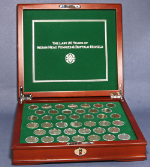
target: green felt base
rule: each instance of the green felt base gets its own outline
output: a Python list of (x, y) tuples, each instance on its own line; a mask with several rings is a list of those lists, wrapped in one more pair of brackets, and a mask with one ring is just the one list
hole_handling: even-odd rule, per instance
[[(102, 137), (106, 134), (111, 134), (115, 136), (115, 140), (113, 141), (116, 141), (121, 140), (118, 137), (119, 134), (125, 133), (129, 135), (130, 135), (130, 140), (136, 140), (137, 138), (122, 107), (120, 103), (118, 102), (113, 102), (116, 106), (112, 108), (110, 108), (112, 111), (111, 113), (106, 113), (102, 112), (102, 108), (109, 108), (105, 105), (109, 103), (107, 102), (88, 102), (85, 104), (88, 104), (92, 107), (85, 109), (85, 113), (81, 114), (76, 113), (75, 110), (78, 109), (83, 109), (80, 105), (85, 103), (86, 102), (78, 102), (72, 104), (75, 104), (79, 106), (75, 109), (71, 109), (67, 106), (72, 103), (61, 103), (65, 106), (63, 109), (58, 109), (56, 109), (60, 112), (57, 114), (49, 114), (48, 110), (55, 109), (55, 105), (59, 103), (47, 103), (45, 104), (49, 104), (53, 107), (50, 109), (43, 109), (42, 106), (46, 103), (34, 103), (35, 106), (36, 104), (39, 108), (35, 110), (28, 109), (30, 108), (28, 107), (34, 104), (26, 104), (25, 102), (23, 109), (22, 121), (20, 139), (20, 143), (26, 143), (25, 139), (30, 136), (33, 136), (38, 137), (39, 140), (38, 143), (42, 143), (41, 138), (44, 136), (51, 136), (55, 139), (54, 140), (53, 142), (57, 143), (57, 137), (60, 136), (65, 135), (63, 136), (67, 136), (71, 139), (67, 142), (74, 142), (72, 139), (73, 136), (80, 135), (85, 137), (85, 141), (89, 141), (88, 138), (89, 135), (98, 135), (100, 138), (99, 142), (100, 141), (105, 141)], [(59, 115), (65, 115), (67, 119), (62, 120), (63, 122), (67, 122), (68, 126), (65, 128), (57, 128), (56, 123), (62, 121), (55, 118)], [(97, 108), (99, 113), (90, 113), (89, 110), (91, 108), (96, 108), (92, 105), (99, 103), (103, 105), (104, 106), (101, 108)], [(62, 130), (60, 135), (51, 135), (49, 134), (49, 130), (55, 128)], [(76, 130), (76, 133), (73, 135), (66, 135), (63, 131), (67, 128), (72, 128)], [(79, 133), (78, 130), (84, 127), (88, 128), (92, 131), (88, 134), (84, 134), (84, 135)], [(105, 133), (101, 134), (97, 134), (92, 130), (97, 127), (101, 127), (105, 129)], [(27, 126), (28, 122), (29, 124), (31, 122), (35, 122), (39, 124), (39, 127), (34, 129), (29, 129)], [(46, 133), (45, 135), (35, 135), (33, 131), (37, 129), (43, 129), (47, 132)], [(116, 127), (120, 128), (120, 132), (118, 133), (112, 133), (108, 131), (108, 127)], [(124, 122), (124, 126), (116, 126), (111, 123), (115, 120), (120, 120)], [(81, 127), (79, 127), (75, 128), (70, 125), (70, 123), (76, 121), (83, 123)], [(54, 125), (50, 128), (44, 128), (40, 125), (44, 122), (50, 122)], [(83, 125), (87, 121), (92, 121), (96, 122), (96, 126), (90, 127)], [(101, 126), (99, 124), (100, 121), (104, 121), (105, 120), (111, 122), (110, 126)], [(29, 115), (30, 116), (33, 115), (38, 116), (38, 120), (32, 121), (28, 120)], [(72, 114), (76, 114), (80, 116), (80, 118), (76, 120), (70, 119), (70, 115), (72, 115)], [(46, 121), (48, 120), (44, 120), (41, 118), (45, 115), (51, 115), (53, 119)], [(62, 111), (64, 109), (69, 109), (73, 111), (72, 112), (71, 114), (66, 114), (62, 113)], [(110, 115), (114, 113), (116, 113), (121, 115), (121, 117), (119, 118), (111, 118)], [(90, 114), (94, 116), (94, 118), (90, 119), (85, 119), (83, 116), (86, 114)], [(46, 112), (42, 115), (38, 115), (34, 112), (37, 110), (43, 110)], [(103, 114), (107, 115), (107, 118), (103, 119), (97, 117), (98, 114)]]

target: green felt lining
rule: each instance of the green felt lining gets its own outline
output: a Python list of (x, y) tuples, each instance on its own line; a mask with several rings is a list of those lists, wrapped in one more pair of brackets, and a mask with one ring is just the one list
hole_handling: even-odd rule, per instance
[[(95, 90), (117, 90), (117, 60), (116, 37), (116, 10), (26, 10), (23, 11), (23, 27), (24, 49), (24, 92), (53, 91), (72, 91)], [(72, 42), (88, 42), (88, 44), (76, 44), (79, 46), (103, 46), (102, 48), (96, 49), (91, 48), (87, 49), (83, 48), (84, 49), (37, 49), (38, 46), (77, 46)], [(65, 56), (70, 53), (75, 54), (75, 62), (71, 64), (66, 63)], [(54, 45), (53, 42), (69, 42), (71, 40), (72, 44), (62, 44)]]
[[(70, 137), (69, 143), (70, 142), (74, 142), (72, 139), (73, 136), (80, 135), (85, 137), (85, 141), (89, 141), (87, 137), (90, 135), (97, 135), (101, 137), (100, 141), (104, 141), (103, 136), (103, 135), (108, 134), (113, 134), (115, 137), (115, 141), (119, 141), (118, 134), (125, 133), (130, 135), (131, 136), (130, 140), (136, 140), (137, 138), (127, 117), (120, 103), (118, 102), (112, 102), (117, 106), (113, 108), (109, 108), (113, 110), (112, 111), (111, 113), (106, 113), (102, 112), (102, 109), (107, 107), (106, 106), (107, 102), (100, 102), (103, 106), (102, 108), (98, 108), (99, 112), (94, 114), (89, 112), (89, 108), (85, 109), (85, 113), (83, 114), (77, 114), (74, 110), (81, 108), (81, 104), (84, 104), (84, 102), (78, 102), (72, 104), (77, 104), (79, 108), (73, 109), (72, 110), (71, 108), (72, 112), (71, 114), (63, 114), (62, 111), (63, 109), (57, 109), (60, 112), (57, 114), (49, 114), (48, 112), (50, 109), (42, 109), (42, 106), (46, 103), (34, 103), (34, 104), (39, 106), (38, 110), (44, 110), (46, 114), (39, 115), (35, 114), (36, 110), (32, 110), (28, 108), (30, 105), (34, 105), (32, 104), (28, 104), (24, 103), (22, 119), (21, 131), (20, 138), (20, 143), (26, 143), (25, 139), (30, 136), (35, 136), (39, 138), (39, 139), (38, 143), (42, 143), (40, 139), (44, 136), (50, 136), (54, 137), (54, 142), (58, 142), (56, 137), (64, 135)], [(56, 115), (65, 115), (66, 119), (61, 121), (68, 123), (68, 126), (65, 128), (60, 128), (56, 127), (56, 123), (60, 121), (56, 119)], [(82, 123), (82, 126), (77, 128), (70, 126), (70, 123), (76, 121), (68, 117), (73, 114), (76, 114), (80, 116), (80, 118), (76, 120)], [(100, 127), (105, 128), (106, 132), (102, 134), (97, 134), (92, 131), (96, 127)], [(63, 131), (67, 128), (72, 128), (76, 130), (76, 134), (72, 135), (66, 135)], [(51, 135), (49, 134), (49, 130), (55, 128), (62, 130), (60, 135)], [(39, 124), (39, 127), (35, 129), (28, 129), (26, 125), (31, 122), (35, 122)], [(79, 133), (78, 130), (84, 127), (88, 128), (91, 130), (90, 134), (86, 134), (84, 135)], [(38, 136), (34, 134), (34, 130), (36, 130), (37, 129), (42, 129), (46, 130), (46, 134), (44, 135)], [(120, 132), (118, 133), (112, 133), (108, 131), (108, 127), (116, 127), (120, 128)], [(124, 121), (125, 124), (122, 126), (116, 126), (112, 124), (113, 120), (119, 120)], [(49, 128), (42, 128), (41, 124), (44, 122), (49, 122), (53, 123), (53, 127)], [(104, 120), (106, 120), (111, 122), (110, 126), (101, 126), (97, 123)], [(92, 127), (85, 126), (84, 123), (86, 121), (92, 121), (96, 122), (96, 126)], [(34, 115), (38, 116), (38, 120), (32, 121), (28, 120), (28, 117), (32, 115)], [(41, 118), (45, 115), (51, 115), (53, 119), (46, 121), (48, 120), (44, 120)], [(110, 115), (114, 113), (118, 113), (122, 116), (119, 118), (111, 118)], [(97, 114), (106, 114), (108, 118), (103, 119), (97, 118)], [(86, 119), (82, 116), (86, 114), (91, 114), (95, 117), (91, 119)], [(91, 108), (96, 108), (92, 106), (97, 103), (99, 102), (86, 102), (86, 104), (90, 104)], [(67, 106), (72, 103), (62, 103), (65, 107), (64, 109), (71, 109)], [(51, 109), (55, 109), (55, 105), (59, 103), (47, 103), (45, 104), (49, 104), (53, 107)]]

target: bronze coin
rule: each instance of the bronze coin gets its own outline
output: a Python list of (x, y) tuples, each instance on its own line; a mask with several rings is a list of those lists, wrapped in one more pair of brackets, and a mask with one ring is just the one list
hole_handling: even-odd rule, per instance
[(110, 117), (113, 118), (120, 118), (122, 116), (116, 113), (113, 114), (111, 114)]
[(64, 114), (71, 114), (73, 112), (71, 110), (67, 109), (66, 109), (62, 111)]
[(94, 116), (90, 114), (85, 114), (87, 115), (82, 116), (87, 119), (91, 119), (95, 117)]
[(106, 106), (112, 108), (116, 106), (116, 105), (112, 103), (108, 103), (107, 105), (106, 103)]
[(79, 107), (75, 104), (69, 104), (68, 107), (72, 109)]
[(102, 108), (103, 106), (104, 105), (98, 103), (93, 105), (93, 106), (97, 108)]
[(56, 118), (56, 119), (61, 120), (67, 119), (66, 118), (66, 116), (62, 115), (58, 115)]
[(29, 120), (33, 121), (39, 119), (37, 118), (39, 117), (32, 115), (28, 117), (28, 121)]
[(42, 110), (38, 110), (34, 112), (38, 115), (41, 115), (45, 113), (46, 112)]
[(79, 114), (81, 114), (85, 113), (85, 110), (83, 109), (77, 109), (75, 112)]
[(46, 115), (45, 115), (41, 118), (44, 120), (51, 120), (52, 118), (52, 116)]
[(33, 110), (38, 109), (38, 106), (36, 105), (32, 105), (28, 107), (30, 108), (29, 109)]
[(70, 114), (70, 118), (75, 120), (80, 118), (80, 116), (75, 114), (71, 115)]
[(58, 114), (58, 110), (52, 109), (53, 110), (49, 110), (49, 114)]
[(93, 108), (88, 110), (90, 111), (88, 112), (93, 113), (97, 113), (98, 111), (98, 109)]
[(103, 114), (98, 114), (97, 117), (101, 119), (103, 119), (107, 118), (107, 115)]
[(123, 126), (125, 123), (123, 121), (119, 120), (115, 120), (114, 122), (113, 120), (113, 124), (117, 126)]
[(108, 128), (108, 131), (112, 133), (116, 133), (120, 132), (120, 129), (117, 127), (112, 127)]
[(50, 109), (52, 106), (48, 104), (45, 104), (41, 107), (44, 109)]
[(84, 108), (89, 108), (90, 106), (91, 105), (84, 103), (86, 104), (82, 104), (81, 107)]
[(104, 108), (103, 110), (102, 108), (102, 112), (108, 113), (112, 112), (112, 110), (108, 108)]
[(54, 106), (56, 107), (54, 108), (60, 109), (64, 108), (64, 105), (62, 104), (58, 104)]
[(86, 126), (93, 127), (91, 126), (96, 126), (96, 122), (92, 121), (87, 121), (83, 124)]

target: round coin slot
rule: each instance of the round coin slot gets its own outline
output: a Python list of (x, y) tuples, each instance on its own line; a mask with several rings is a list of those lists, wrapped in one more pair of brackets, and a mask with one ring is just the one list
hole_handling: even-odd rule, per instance
[(73, 112), (71, 110), (67, 109), (66, 109), (62, 111), (64, 114), (71, 114)]
[(93, 113), (98, 113), (98, 109), (93, 108), (88, 110), (90, 111), (88, 112)]
[(34, 129), (38, 127), (39, 125), (40, 124), (33, 122), (31, 122), (27, 124), (27, 127), (31, 129)]
[(116, 113), (113, 114), (111, 114), (110, 117), (113, 118), (120, 118), (122, 116)]
[(68, 135), (72, 135), (76, 133), (76, 130), (71, 128), (67, 128), (69, 129), (66, 129), (65, 128), (64, 133)]
[(93, 106), (97, 108), (102, 108), (103, 106), (104, 105), (98, 103), (93, 105)]
[(61, 132), (61, 130), (59, 129), (54, 128), (54, 129), (49, 130), (49, 134), (54, 135), (59, 135)]
[(54, 106), (56, 107), (54, 108), (60, 109), (64, 108), (64, 105), (62, 104), (58, 104)]
[(70, 125), (73, 127), (81, 127), (82, 125), (82, 123), (77, 121), (73, 121), (75, 122), (71, 122)]
[(99, 124), (101, 126), (110, 126), (111, 123), (108, 121), (100, 121)]
[(86, 126), (93, 127), (91, 126), (96, 126), (96, 122), (92, 121), (87, 121), (83, 124)]
[(63, 142), (67, 142), (71, 139), (67, 136), (63, 136), (65, 135), (57, 137), (57, 141), (63, 143)]
[(72, 109), (79, 107), (75, 104), (69, 104), (68, 107)]
[(28, 117), (28, 121), (29, 120), (33, 121), (39, 119), (37, 118), (39, 117), (32, 115)]
[(49, 128), (53, 127), (53, 124), (49, 122), (45, 122), (40, 125), (44, 128)]
[(100, 140), (100, 136), (96, 135), (90, 135), (89, 137), (88, 135), (88, 140), (91, 141), (99, 141)]
[(38, 110), (34, 112), (36, 113), (34, 114), (41, 115), (45, 113), (46, 112), (42, 110)]
[(130, 135), (123, 133), (124, 134), (119, 134), (118, 137), (120, 140), (129, 140), (130, 139)]
[(123, 121), (119, 120), (115, 120), (114, 122), (113, 120), (113, 124), (117, 126), (123, 126), (125, 123)]
[(77, 109), (75, 112), (79, 114), (81, 114), (85, 113), (85, 110), (83, 109)]
[(85, 140), (84, 136), (78, 135), (77, 136), (73, 136), (72, 139), (72, 140), (77, 142), (81, 142)]
[(80, 116), (75, 114), (71, 115), (70, 114), (70, 118), (75, 120), (80, 118)]
[(116, 133), (120, 132), (120, 129), (117, 127), (112, 127), (108, 128), (108, 131), (112, 133)]
[(90, 108), (90, 105), (85, 103), (86, 104), (82, 104), (81, 107), (84, 108)]
[(89, 129), (84, 127), (84, 128), (79, 129), (78, 132), (81, 134), (88, 134), (92, 131)]
[(46, 136), (42, 137), (41, 141), (44, 143), (52, 143), (54, 140), (54, 138), (49, 136)]
[(112, 110), (108, 108), (104, 108), (103, 110), (102, 108), (102, 112), (108, 113), (112, 112)]
[(85, 119), (90, 119), (94, 118), (94, 116), (90, 114), (87, 114), (83, 116)]
[(53, 110), (49, 110), (49, 114), (58, 114), (58, 110), (52, 109)]
[(36, 143), (40, 140), (38, 138), (33, 136), (30, 136), (28, 137), (24, 140), (28, 143)]
[(38, 129), (34, 131), (34, 134), (37, 135), (45, 135), (46, 133), (46, 131), (42, 129)]
[(58, 122), (57, 121), (56, 126), (60, 128), (64, 128), (68, 126), (69, 125), (65, 122)]
[(41, 107), (44, 109), (48, 109), (52, 108), (52, 106), (48, 104), (45, 104)]
[(106, 105), (106, 106), (112, 108), (117, 106), (113, 103), (109, 103), (107, 104)]
[(36, 105), (32, 105), (28, 107), (29, 109), (33, 110), (38, 109), (38, 106)]
[(103, 128), (99, 127), (95, 128), (94, 127), (93, 131), (98, 134), (102, 134), (106, 132), (107, 131)]
[(47, 115), (46, 115), (41, 118), (44, 120), (51, 120), (53, 118), (51, 116)]
[(115, 140), (115, 136), (110, 134), (107, 134), (103, 136), (103, 139), (107, 141), (111, 141)]
[(58, 115), (56, 118), (56, 119), (61, 120), (67, 119), (66, 118), (66, 116), (62, 115)]
[(107, 115), (103, 114), (98, 114), (97, 117), (101, 119), (103, 119), (107, 118)]

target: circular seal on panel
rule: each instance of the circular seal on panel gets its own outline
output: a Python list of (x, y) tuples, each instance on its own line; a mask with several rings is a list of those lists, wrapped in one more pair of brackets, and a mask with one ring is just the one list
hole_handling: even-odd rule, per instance
[(40, 140), (38, 138), (33, 136), (30, 136), (28, 137), (24, 140), (28, 143), (36, 143)]
[(70, 53), (65, 56), (65, 61), (69, 64), (71, 64), (75, 62), (76, 58), (74, 54)]
[(93, 113), (98, 113), (98, 109), (93, 108), (88, 110), (90, 111), (88, 112)]
[(79, 114), (81, 114), (85, 113), (85, 110), (83, 109), (76, 109), (75, 112)]

